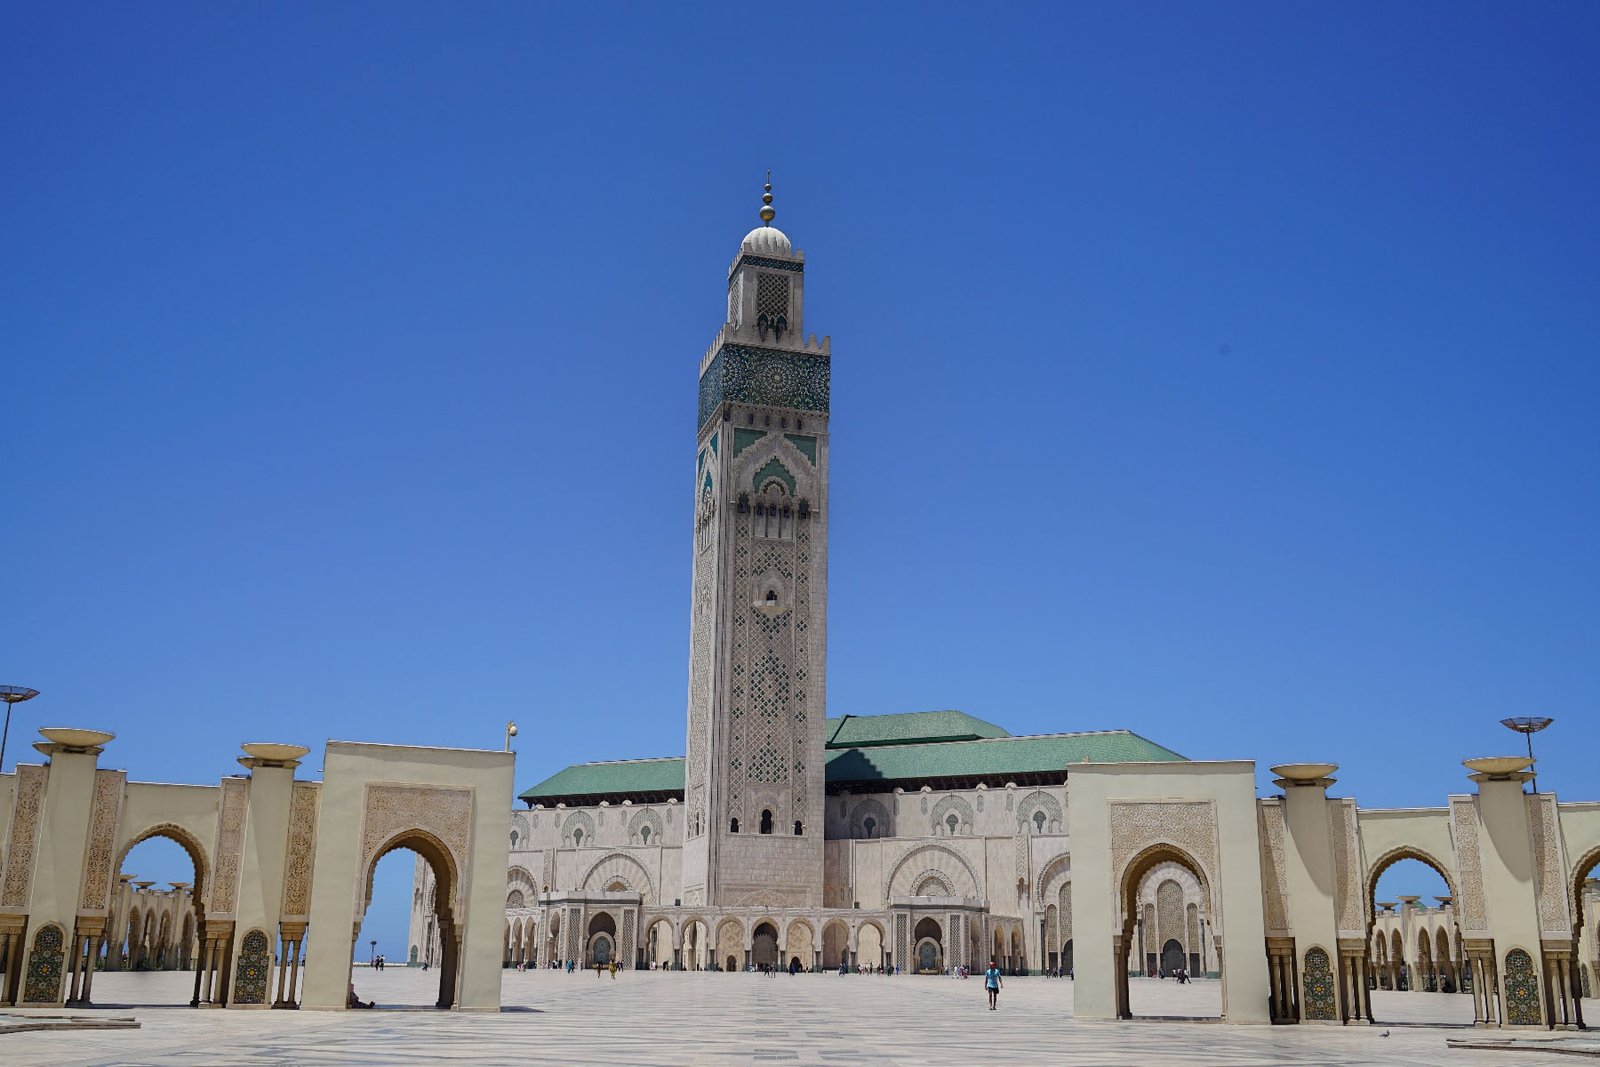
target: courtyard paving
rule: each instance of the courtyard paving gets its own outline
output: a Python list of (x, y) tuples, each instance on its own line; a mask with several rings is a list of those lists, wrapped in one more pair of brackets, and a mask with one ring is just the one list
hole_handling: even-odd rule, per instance
[[(101, 974), (95, 980), (98, 1009), (48, 1014), (99, 1017), (134, 1016), (141, 1029), (12, 1033), (0, 1036), (0, 1063), (42, 1067), (147, 1065), (392, 1064), (642, 1065), (780, 1064), (879, 1067), (1044, 1064), (1139, 1065), (1171, 1063), (1231, 1065), (1506, 1065), (1585, 1062), (1552, 1052), (1449, 1048), (1451, 1038), (1500, 1039), (1500, 1034), (1470, 1029), (1470, 998), (1428, 993), (1377, 993), (1374, 1010), (1391, 1023), (1374, 1026), (1245, 1027), (1166, 1019), (1111, 1023), (1077, 1022), (1071, 1015), (1073, 982), (1060, 979), (1010, 979), (995, 1013), (986, 1009), (980, 981), (943, 978), (623, 972), (615, 978), (545, 972), (505, 973), (502, 1014), (445, 1013), (425, 1008), (437, 991), (437, 974), (397, 967), (380, 972), (356, 970), (357, 992), (388, 1010), (346, 1012), (198, 1011), (186, 1007), (192, 977), (183, 973)], [(1132, 991), (1134, 1011), (1170, 1017), (1215, 1015), (1221, 998), (1218, 983), (1137, 980)], [(1585, 1035), (1523, 1034), (1522, 1038), (1592, 1045)], [(1586, 1001), (1589, 1017), (1600, 1021), (1600, 1003)]]

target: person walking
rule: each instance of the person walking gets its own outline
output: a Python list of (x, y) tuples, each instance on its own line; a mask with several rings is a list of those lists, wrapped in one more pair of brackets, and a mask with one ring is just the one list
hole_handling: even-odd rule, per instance
[(1003, 983), (1000, 970), (995, 962), (992, 958), (985, 973), (985, 987), (987, 991), (990, 1010), (997, 1010), (997, 1000), (999, 991)]

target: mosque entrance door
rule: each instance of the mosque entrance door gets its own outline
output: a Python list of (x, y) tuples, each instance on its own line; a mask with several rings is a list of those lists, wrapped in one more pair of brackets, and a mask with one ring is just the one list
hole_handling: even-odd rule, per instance
[(919, 973), (931, 973), (939, 971), (939, 945), (930, 939), (925, 939), (918, 945), (918, 963), (917, 968)]
[(1161, 958), (1161, 972), (1168, 976), (1172, 976), (1179, 970), (1185, 967), (1186, 961), (1182, 946), (1176, 939), (1169, 939), (1163, 947)]
[(613, 945), (609, 935), (601, 934), (595, 937), (592, 948), (592, 956), (595, 966), (607, 966), (611, 961), (613, 953)]
[(758, 967), (777, 968), (779, 964), (777, 931), (771, 924), (763, 922), (755, 930), (752, 946), (752, 962)]

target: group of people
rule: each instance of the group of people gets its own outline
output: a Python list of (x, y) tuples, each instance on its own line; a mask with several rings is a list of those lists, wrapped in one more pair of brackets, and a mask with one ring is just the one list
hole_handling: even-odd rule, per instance
[(1187, 969), (1182, 967), (1170, 970), (1152, 968), (1149, 972), (1149, 977), (1158, 977), (1163, 980), (1169, 977), (1174, 978), (1178, 984), (1188, 984), (1191, 980)]

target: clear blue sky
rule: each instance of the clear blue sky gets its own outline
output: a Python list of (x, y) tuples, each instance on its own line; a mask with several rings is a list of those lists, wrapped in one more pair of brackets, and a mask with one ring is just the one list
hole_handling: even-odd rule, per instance
[(1110, 4), (1075, 5), (550, 6), (9, 4), (1, 15), (0, 348), (6, 493), (0, 679), (42, 689), (13, 722), (9, 766), (46, 723), (116, 730), (104, 762), (150, 780), (209, 782), (234, 771), (239, 741), (364, 740), (493, 748), (516, 718), (522, 787), (573, 761), (683, 752), (696, 364), (722, 318), (724, 274), (772, 167), (780, 224), (808, 254), (807, 329), (834, 337), (829, 712), (863, 713), (958, 707), (1020, 733), (1128, 727), (1198, 759), (1284, 760), (1339, 762), (1339, 792), (1370, 806), (1432, 805), (1469, 788), (1460, 758), (1518, 750), (1499, 717), (1544, 712), (1540, 784), (1567, 797), (1598, 797), (1600, 270), (1600, 8), (1593, 4)]

